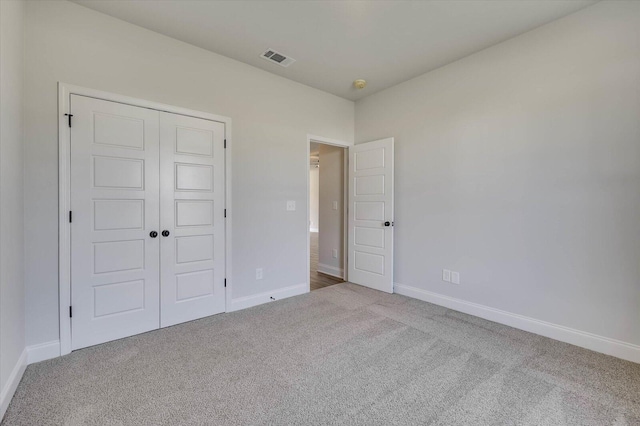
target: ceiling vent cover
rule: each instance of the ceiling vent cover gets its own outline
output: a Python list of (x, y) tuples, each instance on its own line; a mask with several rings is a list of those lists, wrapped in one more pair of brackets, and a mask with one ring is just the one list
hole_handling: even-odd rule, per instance
[(260, 56), (264, 59), (277, 64), (284, 67), (287, 67), (293, 63), (296, 60), (272, 49), (270, 49), (266, 51)]

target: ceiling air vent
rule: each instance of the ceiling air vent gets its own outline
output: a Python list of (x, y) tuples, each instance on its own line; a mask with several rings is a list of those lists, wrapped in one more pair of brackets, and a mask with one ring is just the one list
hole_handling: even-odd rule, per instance
[(269, 49), (261, 55), (262, 58), (271, 62), (277, 63), (279, 66), (287, 67), (293, 63), (295, 59), (282, 54), (272, 49)]

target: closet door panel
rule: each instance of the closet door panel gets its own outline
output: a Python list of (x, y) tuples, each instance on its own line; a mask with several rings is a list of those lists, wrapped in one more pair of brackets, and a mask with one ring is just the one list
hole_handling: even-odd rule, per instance
[(70, 104), (74, 122), (71, 131), (71, 206), (72, 212), (71, 237), (72, 349), (78, 349), (159, 328), (159, 252), (160, 240), (150, 236), (151, 231), (159, 230), (159, 112), (143, 108), (71, 94)]
[(168, 326), (222, 312), (225, 310), (225, 235), (224, 224), (225, 180), (224, 123), (167, 113), (160, 113), (160, 126), (161, 226), (162, 230), (161, 253), (161, 327)]

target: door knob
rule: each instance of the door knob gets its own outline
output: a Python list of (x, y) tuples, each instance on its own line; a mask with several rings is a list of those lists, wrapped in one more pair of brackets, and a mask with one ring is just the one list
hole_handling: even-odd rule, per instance
[(170, 234), (171, 233), (167, 230), (163, 230), (162, 232), (162, 236), (164, 237), (168, 237)]
[(149, 235), (150, 235), (151, 238), (156, 238), (158, 235), (159, 234), (155, 231), (151, 231)]
[(388, 221), (386, 221), (385, 223), (384, 221), (384, 226), (387, 227), (388, 227), (392, 224)]

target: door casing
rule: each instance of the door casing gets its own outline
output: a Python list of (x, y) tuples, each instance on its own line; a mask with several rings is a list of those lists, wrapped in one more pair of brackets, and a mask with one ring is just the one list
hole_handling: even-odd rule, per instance
[(232, 225), (231, 195), (232, 135), (231, 129), (232, 123), (231, 118), (204, 112), (187, 109), (102, 91), (59, 82), (58, 86), (59, 186), (59, 237), (58, 241), (59, 261), (59, 317), (60, 339), (60, 355), (71, 353), (71, 320), (70, 316), (71, 296), (71, 251), (69, 214), (71, 197), (70, 162), (70, 134), (69, 119), (72, 123), (73, 118), (68, 116), (70, 112), (70, 96), (73, 94), (181, 115), (225, 123), (225, 138), (226, 142), (225, 159), (225, 204), (227, 211), (225, 227), (226, 308), (229, 308), (233, 290), (231, 233)]

